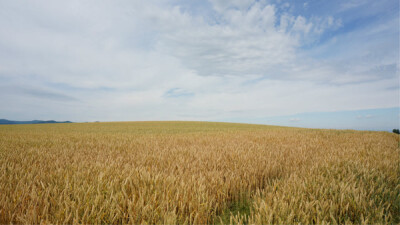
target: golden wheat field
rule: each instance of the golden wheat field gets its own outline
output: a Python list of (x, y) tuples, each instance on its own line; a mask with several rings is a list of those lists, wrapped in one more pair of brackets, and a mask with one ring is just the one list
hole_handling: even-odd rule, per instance
[(239, 224), (348, 223), (400, 223), (400, 161), (399, 136), (393, 133), (340, 130), (304, 129), (258, 125), (198, 122), (120, 122), (108, 123), (40, 124), (36, 125), (0, 125), (0, 223), (78, 223), (91, 224), (95, 223), (170, 224)]

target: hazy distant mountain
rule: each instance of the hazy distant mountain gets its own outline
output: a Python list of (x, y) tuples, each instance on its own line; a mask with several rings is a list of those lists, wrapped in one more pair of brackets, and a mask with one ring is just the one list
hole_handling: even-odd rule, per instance
[(0, 119), (0, 125), (3, 124), (37, 124), (54, 123), (73, 123), (70, 121), (58, 121), (50, 120), (46, 121), (40, 120), (24, 121), (15, 121), (3, 119)]

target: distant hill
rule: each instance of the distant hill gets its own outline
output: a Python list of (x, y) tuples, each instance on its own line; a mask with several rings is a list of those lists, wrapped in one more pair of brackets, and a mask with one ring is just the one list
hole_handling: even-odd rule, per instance
[(50, 120), (46, 121), (40, 120), (24, 121), (15, 121), (4, 119), (0, 119), (0, 125), (11, 124), (39, 124), (56, 123), (73, 123), (70, 121), (58, 121)]

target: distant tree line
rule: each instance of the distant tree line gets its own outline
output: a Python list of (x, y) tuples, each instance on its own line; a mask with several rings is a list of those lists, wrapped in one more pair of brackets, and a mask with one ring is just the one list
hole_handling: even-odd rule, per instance
[(400, 134), (400, 133), (399, 129), (393, 129), (393, 133)]

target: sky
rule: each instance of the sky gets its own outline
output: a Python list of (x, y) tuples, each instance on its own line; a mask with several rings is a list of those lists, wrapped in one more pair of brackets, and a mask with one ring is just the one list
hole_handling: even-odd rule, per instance
[(16, 120), (69, 120), (77, 122), (107, 121), (182, 120), (236, 122), (322, 128), (379, 130), (389, 130), (399, 127), (400, 112), (399, 87), (399, 0), (339, 0), (335, 1), (321, 0), (294, 1), (274, 0), (268, 1), (240, 0), (157, 0), (137, 1), (133, 0), (85, 1), (18, 1), (0, 0), (0, 118)]

